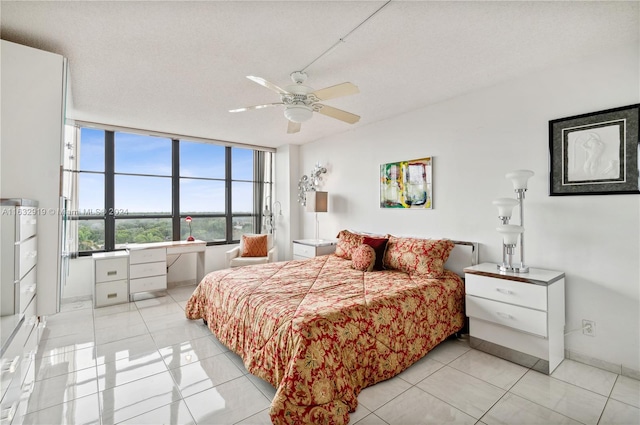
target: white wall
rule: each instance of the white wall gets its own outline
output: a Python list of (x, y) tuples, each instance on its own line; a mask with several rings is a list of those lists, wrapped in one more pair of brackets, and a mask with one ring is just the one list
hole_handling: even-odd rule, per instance
[[(569, 65), (543, 70), (407, 114), (300, 147), (300, 170), (310, 169), (318, 161), (329, 168), (323, 189), (329, 192), (329, 213), (320, 215), (320, 237), (334, 237), (340, 229), (347, 228), (376, 232), (467, 240), (481, 242), (480, 261), (498, 263), (501, 259), (501, 239), (495, 230), (498, 223), (497, 211), (490, 202), (495, 198), (514, 196), (511, 183), (504, 178), (505, 173), (517, 169), (531, 169), (537, 174), (530, 180), (525, 202), (526, 262), (530, 266), (564, 271), (566, 275), (566, 330), (579, 328), (584, 318), (596, 321), (596, 337), (588, 337), (577, 331), (566, 336), (566, 349), (634, 370), (640, 371), (640, 195), (626, 195), (549, 197), (548, 192), (548, 120), (638, 103), (640, 99), (639, 45), (635, 44), (590, 57)], [(379, 163), (434, 156), (434, 210), (379, 209)], [(314, 237), (313, 216), (298, 206), (297, 211), (303, 224), (303, 237)]]

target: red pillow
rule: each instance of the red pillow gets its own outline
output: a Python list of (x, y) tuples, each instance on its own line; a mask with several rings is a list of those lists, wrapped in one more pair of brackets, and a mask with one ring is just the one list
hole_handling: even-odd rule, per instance
[(388, 240), (387, 238), (376, 238), (364, 236), (363, 243), (370, 246), (374, 249), (375, 253), (375, 261), (374, 270), (383, 270), (383, 263), (384, 255), (386, 248)]

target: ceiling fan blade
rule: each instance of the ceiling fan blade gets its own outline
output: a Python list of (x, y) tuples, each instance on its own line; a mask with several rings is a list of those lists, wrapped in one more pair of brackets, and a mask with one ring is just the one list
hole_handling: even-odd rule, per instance
[(283, 105), (282, 101), (277, 103), (274, 103), (258, 105), (234, 109), (228, 111), (232, 113), (238, 112), (241, 112), (250, 110), (261, 109), (274, 106)]
[(276, 92), (281, 95), (288, 94), (289, 94), (289, 92), (270, 82), (260, 77), (252, 76), (247, 76), (247, 78), (259, 84)]
[(358, 87), (353, 84), (349, 82), (345, 82), (337, 85), (317, 90), (311, 93), (321, 100), (325, 100), (359, 93)]
[(322, 107), (317, 111), (321, 114), (343, 121), (348, 123), (353, 124), (359, 121), (360, 116), (351, 113), (329, 106), (321, 104), (317, 104), (315, 105)]
[(301, 123), (294, 122), (292, 121), (288, 121), (288, 124), (287, 133), (290, 134), (296, 133), (300, 131), (301, 127)]

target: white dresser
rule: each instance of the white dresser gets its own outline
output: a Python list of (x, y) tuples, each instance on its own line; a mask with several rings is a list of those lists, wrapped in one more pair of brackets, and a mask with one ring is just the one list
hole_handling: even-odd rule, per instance
[(479, 265), (465, 268), (466, 314), (469, 318), (470, 344), (473, 348), (479, 349), (550, 375), (564, 358), (565, 297), (564, 291), (565, 281), (563, 272), (531, 268), (528, 273), (500, 272), (494, 263), (484, 263)]
[(94, 288), (93, 298), (95, 307), (100, 307), (128, 302), (129, 292), (129, 253), (126, 251), (114, 251), (116, 252), (100, 253), (93, 254)]
[(129, 274), (130, 282), (129, 299), (133, 301), (136, 294), (141, 293), (159, 291), (167, 289), (167, 263), (166, 259), (167, 253), (167, 249), (163, 247), (159, 248), (135, 249), (130, 250), (130, 265)]
[(26, 401), (32, 393), (35, 376), (34, 360), (40, 337), (39, 318), (36, 311), (36, 293), (37, 286), (36, 271), (38, 254), (37, 233), (38, 201), (24, 199), (1, 199), (2, 254), (1, 281), (2, 289), (1, 298), (0, 335), (1, 339), (0, 416), (0, 423), (20, 423), (27, 407)]
[(293, 240), (293, 259), (296, 260), (311, 258), (318, 256), (331, 254), (335, 252), (337, 241), (333, 240), (300, 239), (302, 240)]

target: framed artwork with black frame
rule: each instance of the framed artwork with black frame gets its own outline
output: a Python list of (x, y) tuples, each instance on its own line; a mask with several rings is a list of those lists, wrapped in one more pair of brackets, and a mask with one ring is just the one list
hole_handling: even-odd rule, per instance
[(550, 195), (593, 195), (616, 194), (640, 194), (639, 170), (640, 166), (638, 153), (640, 140), (639, 136), (640, 104), (626, 106), (549, 121), (550, 181)]

